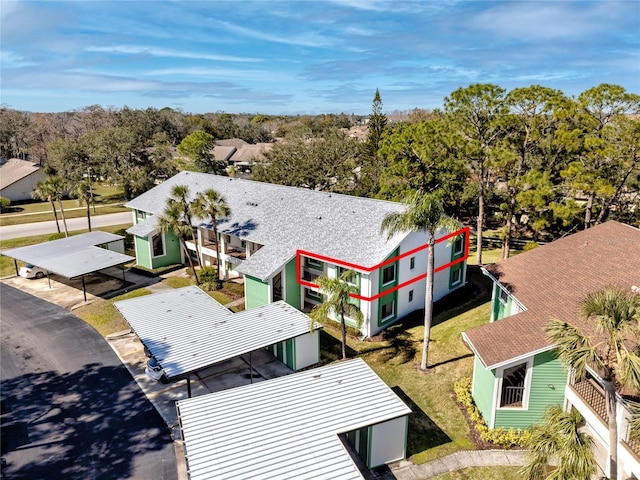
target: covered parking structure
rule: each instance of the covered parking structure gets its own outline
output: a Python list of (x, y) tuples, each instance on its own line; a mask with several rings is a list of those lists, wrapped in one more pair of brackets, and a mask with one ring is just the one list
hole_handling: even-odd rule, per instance
[[(84, 300), (87, 300), (86, 291), (85, 276), (107, 268), (120, 266), (135, 260), (135, 258), (124, 254), (124, 237), (106, 232), (96, 231), (83, 234), (23, 247), (3, 251), (2, 255), (13, 258), (17, 276), (18, 272), (17, 260), (46, 269), (50, 287), (50, 280), (49, 273), (54, 273), (71, 280), (81, 278), (83, 290)], [(123, 267), (122, 272), (123, 281), (126, 285), (125, 270)]]
[[(190, 375), (221, 362), (246, 354), (251, 358), (251, 352), (266, 348), (294, 371), (318, 363), (320, 355), (319, 335), (316, 331), (322, 326), (316, 323), (312, 325), (309, 317), (282, 301), (235, 313), (226, 308), (195, 285), (131, 299), (114, 302), (115, 306), (149, 352), (156, 360), (169, 380), (183, 378), (187, 379), (188, 396), (191, 397)], [(250, 362), (250, 371), (253, 376), (253, 369)]]
[[(190, 480), (209, 479), (271, 479), (275, 480), (326, 479), (353, 480), (372, 477), (363, 474), (358, 466), (364, 463), (369, 469), (406, 458), (409, 408), (377, 375), (362, 359), (354, 359), (296, 373), (284, 377), (182, 400), (176, 403), (184, 445), (188, 472)], [(358, 461), (353, 451), (363, 460)]]

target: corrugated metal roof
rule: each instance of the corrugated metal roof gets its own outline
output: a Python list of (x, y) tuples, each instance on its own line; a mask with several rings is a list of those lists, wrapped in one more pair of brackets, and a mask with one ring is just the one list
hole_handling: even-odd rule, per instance
[(211, 365), (309, 332), (311, 320), (306, 315), (282, 301), (236, 313), (230, 311), (197, 287), (191, 286), (142, 297), (115, 302), (115, 306), (157, 360), (169, 378), (196, 371)]
[(100, 231), (96, 231), (52, 241), (3, 251), (3, 255), (38, 266), (67, 278), (73, 278), (96, 271), (136, 260), (133, 257), (98, 247), (96, 245), (108, 244), (122, 239), (122, 236)]
[[(188, 185), (193, 198), (199, 192), (211, 188), (219, 192), (226, 200), (231, 209), (231, 218), (219, 220), (218, 231), (266, 246), (278, 246), (273, 250), (258, 251), (252, 260), (241, 268), (243, 273), (265, 280), (282, 267), (282, 258), (294, 258), (297, 249), (305, 250), (329, 257), (341, 259), (363, 266), (373, 266), (385, 260), (407, 234), (400, 234), (389, 240), (379, 231), (382, 220), (388, 213), (404, 211), (406, 205), (399, 203), (311, 190), (201, 173), (184, 171), (180, 173), (129, 202), (125, 206), (161, 216), (174, 185)], [(210, 220), (194, 219), (196, 226)]]
[(359, 471), (337, 435), (406, 415), (412, 412), (393, 391), (359, 358), (289, 375), (285, 377), (183, 400), (177, 402), (190, 480), (210, 479), (362, 479)]

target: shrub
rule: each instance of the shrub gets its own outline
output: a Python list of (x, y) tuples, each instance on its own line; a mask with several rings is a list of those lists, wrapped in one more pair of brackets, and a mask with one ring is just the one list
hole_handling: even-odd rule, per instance
[(218, 290), (222, 288), (221, 282), (219, 280), (217, 269), (213, 267), (203, 267), (199, 270), (198, 277), (201, 283), (201, 288), (207, 291)]
[(465, 377), (454, 383), (454, 392), (458, 400), (466, 409), (470, 419), (473, 423), (482, 440), (506, 448), (514, 446), (524, 446), (530, 434), (528, 430), (499, 428), (493, 429), (489, 429), (473, 399), (471, 392), (472, 386), (471, 378)]
[(535, 241), (527, 241), (524, 246), (523, 249), (525, 252), (536, 248), (539, 246)]
[(7, 198), (3, 197), (0, 197), (0, 212), (5, 211), (11, 204), (11, 200)]

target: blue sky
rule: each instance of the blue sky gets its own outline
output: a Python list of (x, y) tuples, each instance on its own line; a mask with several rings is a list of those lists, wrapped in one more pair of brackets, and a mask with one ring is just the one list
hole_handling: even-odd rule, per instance
[(631, 92), (640, 93), (640, 0), (566, 1), (451, 1), (372, 0), (152, 1), (49, 1), (41, 2), (0, 0), (1, 26), (1, 75), (0, 104), (14, 109), (45, 112), (73, 110), (96, 104), (118, 108), (170, 107), (193, 113), (213, 112), (282, 114), (369, 113), (376, 87), (380, 90), (384, 111), (442, 107), (443, 99), (456, 89), (475, 83), (493, 83), (507, 89), (538, 84), (561, 90), (571, 96), (604, 82), (621, 85)]

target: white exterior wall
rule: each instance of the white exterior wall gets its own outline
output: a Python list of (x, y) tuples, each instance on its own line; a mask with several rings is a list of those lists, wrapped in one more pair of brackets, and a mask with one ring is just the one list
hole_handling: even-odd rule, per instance
[(124, 254), (125, 250), (124, 243), (124, 239), (122, 239), (103, 245), (105, 249), (123, 254)]
[(6, 187), (0, 192), (0, 196), (8, 199), (12, 201), (30, 200), (32, 198), (31, 194), (35, 189), (38, 182), (45, 180), (46, 176), (42, 170), (37, 170), (31, 174)]
[(296, 371), (312, 365), (317, 364), (320, 360), (320, 338), (319, 331), (315, 331), (295, 338), (295, 361)]
[(370, 468), (374, 468), (386, 464), (404, 459), (406, 455), (405, 449), (407, 432), (407, 417), (403, 416), (395, 419), (372, 426), (371, 433)]

